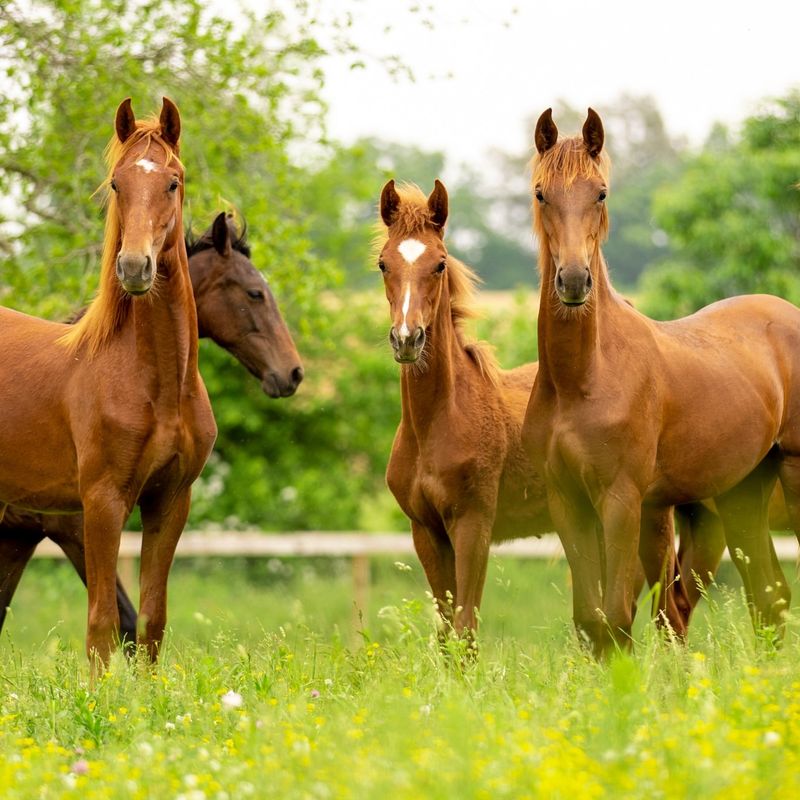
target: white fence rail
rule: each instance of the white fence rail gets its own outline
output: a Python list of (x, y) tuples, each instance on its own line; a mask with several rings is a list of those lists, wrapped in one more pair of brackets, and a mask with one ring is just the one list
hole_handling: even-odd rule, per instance
[[(376, 556), (414, 556), (411, 533), (318, 532), (270, 533), (259, 531), (231, 531), (197, 532), (187, 531), (181, 536), (175, 558), (194, 557), (343, 557), (352, 559), (353, 631), (359, 630), (361, 616), (366, 615), (369, 601), (370, 571), (370, 558)], [(550, 534), (539, 538), (521, 539), (503, 543), (494, 547), (492, 552), (498, 556), (549, 560), (564, 558), (564, 552), (556, 534)], [(141, 545), (141, 534), (124, 532), (120, 547), (119, 572), (123, 583), (131, 589), (136, 583), (136, 565)], [(794, 537), (782, 536), (773, 538), (778, 557), (785, 561), (798, 561), (798, 544)], [(64, 553), (52, 542), (46, 539), (38, 546), (35, 556), (42, 558), (61, 558)]]
[[(269, 533), (260, 531), (228, 531), (200, 532), (188, 531), (180, 538), (175, 558), (186, 557), (349, 557), (389, 555), (414, 555), (413, 544), (409, 533), (324, 532)], [(520, 539), (499, 544), (491, 550), (495, 555), (521, 558), (548, 559), (564, 558), (564, 553), (558, 538), (552, 533), (539, 538)], [(773, 540), (779, 559), (788, 561), (796, 560), (798, 556), (797, 540), (791, 536), (776, 536)], [(124, 532), (119, 553), (121, 559), (138, 557), (141, 544), (141, 534)], [(36, 551), (36, 557), (62, 557), (64, 553), (53, 543), (45, 539)]]

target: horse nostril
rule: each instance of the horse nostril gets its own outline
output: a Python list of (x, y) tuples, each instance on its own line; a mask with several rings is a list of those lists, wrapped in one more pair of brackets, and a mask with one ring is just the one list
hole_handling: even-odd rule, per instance
[(423, 327), (417, 327), (414, 332), (413, 336), (411, 340), (411, 344), (414, 348), (421, 346), (424, 340), (425, 335)]
[(565, 286), (562, 274), (562, 270), (559, 269), (556, 276), (556, 287), (559, 292), (565, 292)]
[(389, 340), (393, 348), (396, 349), (399, 347), (399, 338), (395, 328), (391, 328), (389, 335)]
[(144, 280), (149, 280), (152, 275), (152, 258), (148, 255), (145, 259), (145, 263), (144, 267), (142, 271), (142, 275)]
[(586, 280), (586, 287), (587, 291), (591, 289), (593, 284), (591, 273), (587, 267), (586, 273), (587, 271)]
[(294, 386), (298, 386), (302, 381), (304, 377), (304, 371), (302, 367), (298, 366), (293, 369), (291, 373), (291, 378)]

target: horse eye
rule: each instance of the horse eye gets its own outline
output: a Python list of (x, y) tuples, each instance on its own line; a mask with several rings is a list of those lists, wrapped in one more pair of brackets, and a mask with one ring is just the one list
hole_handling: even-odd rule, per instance
[(174, 177), (169, 187), (169, 192), (175, 192), (178, 187), (179, 183), (179, 179), (176, 177)]
[(601, 190), (600, 194), (599, 192), (598, 202), (602, 202), (606, 199), (607, 195), (607, 194), (606, 190)]
[(446, 266), (446, 262), (443, 258), (437, 266), (436, 271), (437, 273), (441, 273), (445, 270)]
[(381, 272), (385, 272), (386, 270), (386, 266), (385, 262), (381, 259), (378, 264), (379, 268)]
[(113, 178), (110, 182), (110, 187), (116, 194), (118, 191), (118, 187), (114, 179)]
[(263, 291), (256, 289), (252, 289), (247, 291), (249, 297), (255, 300), (263, 300), (265, 296)]
[(541, 190), (536, 188), (535, 192), (535, 196), (538, 202), (542, 204), (545, 202), (543, 194)]

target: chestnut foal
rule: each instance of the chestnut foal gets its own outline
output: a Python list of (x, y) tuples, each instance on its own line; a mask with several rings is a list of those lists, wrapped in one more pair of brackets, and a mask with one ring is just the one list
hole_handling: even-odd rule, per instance
[(443, 238), (448, 212), (448, 193), (438, 180), (429, 199), (415, 186), (399, 186), (389, 180), (381, 194), (380, 211), (385, 230), (379, 243), (379, 260), (392, 320), (389, 338), (401, 370), (402, 417), (394, 441), (387, 471), (387, 484), (410, 522), (414, 544), (442, 617), (459, 633), (475, 631), (491, 542), (552, 531), (543, 485), (523, 450), (519, 435), (536, 368), (534, 363), (509, 371), (500, 370), (484, 347), (467, 339), (462, 320), (471, 315), (470, 302), (477, 276), (448, 252)]

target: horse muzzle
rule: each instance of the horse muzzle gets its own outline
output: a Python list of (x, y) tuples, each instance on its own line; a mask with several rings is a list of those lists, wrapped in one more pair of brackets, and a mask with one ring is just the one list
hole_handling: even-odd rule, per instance
[(262, 390), (270, 397), (274, 399), (289, 397), (293, 395), (304, 378), (304, 369), (300, 366), (296, 366), (289, 372), (288, 376), (283, 376), (275, 371), (266, 373), (263, 378), (262, 383)]
[(117, 256), (116, 267), (116, 274), (126, 292), (131, 295), (138, 296), (147, 293), (152, 287), (155, 276), (155, 271), (152, 258), (148, 255), (125, 254), (121, 253)]
[(424, 329), (419, 325), (415, 330), (406, 335), (400, 333), (393, 327), (390, 332), (389, 339), (394, 352), (394, 358), (399, 363), (413, 363), (417, 361), (425, 345), (426, 337)]
[(586, 266), (571, 266), (569, 267), (559, 267), (556, 273), (555, 282), (555, 291), (562, 304), (569, 306), (579, 306), (585, 303), (591, 291), (593, 283), (590, 271)]

